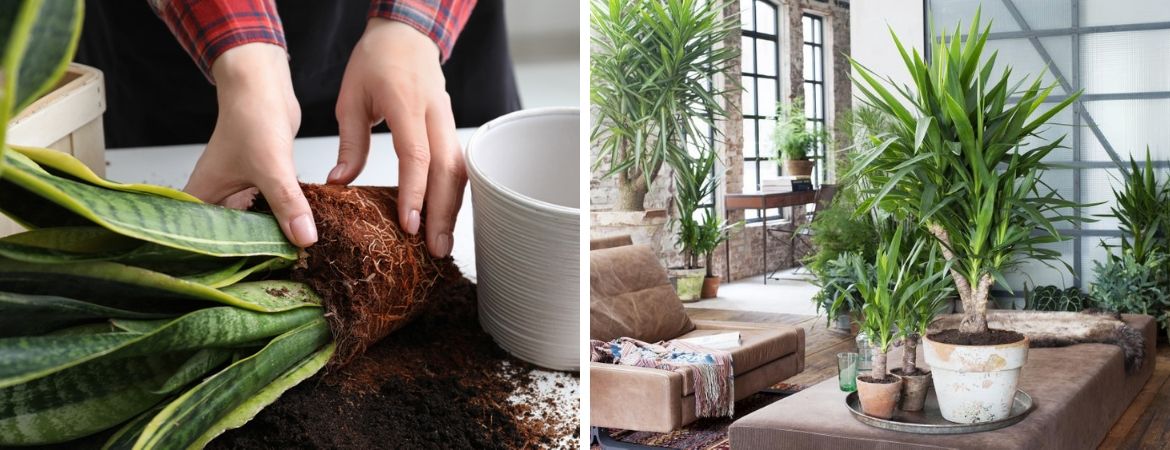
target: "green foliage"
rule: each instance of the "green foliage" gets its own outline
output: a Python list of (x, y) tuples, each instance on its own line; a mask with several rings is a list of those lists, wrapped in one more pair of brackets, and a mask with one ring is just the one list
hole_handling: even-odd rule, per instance
[(853, 171), (874, 182), (873, 197), (861, 202), (859, 213), (878, 207), (927, 226), (945, 249), (966, 314), (963, 330), (970, 332), (987, 330), (985, 316), (990, 288), (997, 282), (1006, 286), (1004, 273), (1029, 258), (1049, 262), (1058, 261), (1061, 253), (1043, 246), (1066, 239), (1056, 229), (1057, 223), (1074, 223), (1081, 220), (1068, 212), (1077, 204), (1063, 199), (1039, 179), (1049, 166), (1042, 160), (1061, 144), (1061, 140), (1041, 145), (1024, 145), (1024, 140), (1079, 97), (1077, 93), (1056, 104), (1044, 104), (1055, 85), (1043, 87), (1038, 76), (1029, 83), (1011, 84), (1009, 67), (994, 76), (996, 54), (982, 58), (991, 26), (982, 27), (977, 13), (965, 40), (959, 39), (960, 27), (948, 36), (945, 32), (934, 40), (929, 64), (915, 49), (909, 53), (895, 35), (894, 40), (913, 81), (913, 87), (897, 86), (854, 61), (857, 88), (866, 103), (888, 115), (893, 125), (890, 133), (861, 157)]
[(1146, 255), (1146, 261), (1139, 261), (1133, 251), (1124, 251), (1119, 255), (1108, 258), (1105, 262), (1095, 261), (1093, 270), (1097, 278), (1092, 288), (1092, 295), (1099, 302), (1099, 306), (1107, 310), (1125, 313), (1146, 314), (1151, 315), (1166, 328), (1170, 329), (1170, 291), (1166, 286), (1167, 273), (1163, 269), (1170, 255), (1161, 250), (1157, 250)]
[(798, 99), (789, 104), (781, 102), (777, 103), (776, 116), (774, 123), (773, 138), (777, 159), (784, 160), (806, 160), (816, 144), (827, 137), (826, 133), (810, 129), (805, 114), (802, 100)]
[(711, 78), (728, 70), (736, 60), (738, 50), (721, 44), (739, 33), (739, 20), (734, 17), (724, 17), (723, 11), (730, 0), (591, 0), (591, 28), (590, 97), (595, 117), (590, 140), (599, 152), (593, 170), (608, 162), (604, 176), (618, 176), (619, 185), (648, 190), (664, 163), (678, 170), (691, 158), (688, 148), (698, 149), (701, 153), (711, 147), (703, 128), (719, 131), (713, 124), (728, 114), (718, 101), (724, 92), (709, 85)]
[[(1160, 183), (1148, 147), (1145, 164), (1141, 167), (1131, 156), (1128, 170), (1123, 166), (1119, 167), (1123, 173), (1129, 172), (1124, 179), (1121, 190), (1114, 189), (1113, 193), (1116, 201), (1106, 216), (1116, 218), (1120, 223), (1120, 229), (1124, 235), (1120, 245), (1121, 254), (1130, 253), (1138, 265), (1144, 265), (1159, 253), (1170, 252), (1170, 174), (1162, 173), (1164, 181)], [(1170, 265), (1164, 267), (1165, 272), (1170, 272)]]
[(1092, 296), (1075, 287), (1064, 289), (1057, 286), (1050, 285), (1046, 286), (1039, 286), (1030, 292), (1025, 285), (1025, 309), (1040, 311), (1058, 311), (1077, 312), (1096, 307), (1096, 303)]
[[(33, 0), (18, 1), (10, 0), (0, 4), (0, 125), (0, 142), (5, 142), (6, 124), (27, 106), (51, 89), (62, 74), (71, 59), (79, 38), (84, 4), (82, 0), (37, 1)], [(5, 151), (4, 146), (0, 144), (0, 174), (4, 167), (3, 155)]]
[[(711, 258), (716, 247), (727, 239), (729, 231), (743, 223), (730, 224), (716, 215), (712, 206), (699, 206), (712, 197), (716, 190), (716, 184), (712, 173), (717, 157), (713, 150), (708, 150), (691, 160), (682, 162), (674, 174), (675, 190), (674, 200), (677, 216), (670, 222), (677, 232), (675, 244), (682, 252), (686, 269), (698, 268), (700, 256), (706, 259), (707, 276), (712, 276)], [(701, 209), (702, 220), (697, 219)]]
[(811, 232), (810, 240), (817, 251), (809, 256), (804, 263), (816, 277), (828, 276), (828, 265), (845, 253), (857, 253), (867, 260), (871, 260), (877, 248), (878, 242), (878, 232), (869, 215), (859, 217), (854, 215), (856, 206), (848, 204), (845, 199), (835, 199), (829, 208), (818, 212), (815, 217), (807, 226)]
[(859, 280), (858, 274), (853, 265), (855, 260), (860, 260), (866, 267), (860, 273), (868, 278), (873, 278), (873, 266), (867, 261), (872, 261), (873, 256), (866, 256), (846, 251), (837, 255), (835, 259), (827, 261), (815, 275), (814, 284), (821, 288), (813, 297), (819, 312), (824, 311), (830, 323), (835, 320), (841, 315), (861, 311), (864, 304), (855, 287)]
[[(286, 241), (273, 217), (204, 204), (184, 193), (158, 186), (113, 183), (99, 178), (70, 156), (46, 150), (0, 145), (4, 170), (0, 185), (0, 203), (8, 216), (31, 230), (0, 239), (0, 446), (62, 443), (123, 425), (107, 442), (109, 448), (199, 448), (224, 429), (242, 424), (286, 390), (317, 372), (334, 352), (318, 295), (306, 285), (283, 280), (247, 281), (255, 275), (290, 266), (298, 250)], [(56, 84), (74, 51), (82, 18), (82, 1), (31, 1), (0, 3), (1, 117), (3, 123)]]

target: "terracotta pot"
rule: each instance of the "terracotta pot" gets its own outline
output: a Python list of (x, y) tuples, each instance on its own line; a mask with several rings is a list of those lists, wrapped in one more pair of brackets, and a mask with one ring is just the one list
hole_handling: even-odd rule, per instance
[(717, 297), (721, 278), (718, 276), (704, 277), (700, 298), (703, 299), (708, 299)]
[(929, 372), (923, 372), (919, 369), (920, 374), (911, 376), (903, 375), (901, 368), (891, 369), (890, 372), (902, 380), (901, 401), (900, 409), (907, 411), (921, 411), (924, 407), (925, 399), (931, 383), (931, 376)]
[(1004, 419), (1009, 415), (1017, 388), (1020, 368), (1026, 363), (1029, 343), (1027, 338), (1008, 344), (980, 346), (955, 345), (933, 341), (928, 337), (923, 337), (925, 362), (931, 367), (932, 377), (942, 415), (948, 421), (968, 424), (994, 421)]
[(784, 162), (786, 175), (791, 176), (811, 176), (815, 162), (811, 160), (787, 160)]
[(895, 377), (896, 381), (889, 383), (872, 383), (865, 381), (864, 377), (857, 377), (857, 390), (863, 413), (875, 417), (883, 419), (890, 419), (893, 415), (899, 399), (903, 382), (900, 378)]
[(668, 272), (673, 281), (676, 292), (681, 301), (686, 302), (693, 302), (699, 299), (706, 272), (704, 268), (691, 269), (671, 268)]

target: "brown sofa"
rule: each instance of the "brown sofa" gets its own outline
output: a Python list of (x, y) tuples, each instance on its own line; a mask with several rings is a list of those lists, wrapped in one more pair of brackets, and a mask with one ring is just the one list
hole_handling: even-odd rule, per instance
[(943, 436), (902, 433), (868, 427), (855, 420), (844, 406), (845, 393), (839, 391), (835, 377), (741, 418), (730, 426), (730, 444), (734, 450), (772, 449), (782, 442), (787, 449), (1043, 449), (1062, 450), (1095, 449), (1151, 377), (1155, 363), (1156, 326), (1151, 316), (1125, 314), (1122, 319), (1145, 336), (1147, 357), (1141, 369), (1131, 374), (1125, 373), (1123, 353), (1115, 344), (1081, 344), (1067, 347), (1030, 349), (1028, 360), (1021, 373), (1020, 389), (1032, 395), (1036, 408), (1021, 422), (1003, 429), (979, 433)]
[[(668, 280), (666, 272), (648, 245), (630, 245), (628, 236), (592, 242), (590, 279), (591, 293), (590, 335), (592, 339), (607, 341), (620, 337), (630, 337), (649, 342), (733, 331), (740, 331), (743, 344), (732, 350), (735, 398), (741, 399), (802, 371), (804, 366), (804, 330), (797, 327), (710, 321), (691, 321)], [(695, 400), (690, 371), (672, 371), (598, 363), (591, 363), (591, 424), (596, 427), (662, 432), (674, 430), (695, 420)]]

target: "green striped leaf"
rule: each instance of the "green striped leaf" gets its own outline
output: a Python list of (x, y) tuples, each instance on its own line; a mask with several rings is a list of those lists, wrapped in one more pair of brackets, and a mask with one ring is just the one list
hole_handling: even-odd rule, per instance
[(222, 288), (230, 286), (237, 283), (251, 275), (268, 271), (290, 268), (296, 262), (280, 258), (269, 258), (265, 260), (247, 267), (243, 267), (246, 260), (241, 260), (238, 265), (233, 265), (234, 270), (230, 270), (226, 269), (212, 273), (205, 274), (194, 278), (188, 277), (186, 279), (215, 288)]
[(0, 292), (0, 338), (4, 337), (36, 335), (53, 331), (83, 322), (113, 318), (138, 319), (156, 319), (169, 317), (165, 314), (145, 313), (107, 307), (62, 297), (30, 295)]
[(227, 430), (238, 428), (247, 423), (266, 407), (276, 401), (283, 393), (314, 375), (323, 368), (332, 356), (336, 348), (335, 344), (330, 344), (303, 360), (227, 414), (207, 430), (188, 449), (200, 449)]
[(220, 348), (207, 348), (200, 350), (193, 355), (158, 389), (154, 392), (162, 394), (170, 394), (221, 366), (228, 361), (236, 354), (235, 350)]
[(140, 414), (132, 420), (126, 423), (116, 432), (112, 435), (102, 447), (101, 450), (131, 450), (145, 427), (162, 408), (166, 405), (160, 404)]
[[(236, 345), (280, 334), (323, 316), (320, 308), (303, 308), (277, 313), (258, 313), (230, 307), (218, 307), (199, 310), (175, 319), (146, 333), (118, 332), (88, 335), (19, 337), (0, 339), (0, 388), (27, 382), (99, 358), (123, 358), (170, 352)], [(121, 320), (120, 323), (135, 323), (130, 320)]]
[(165, 407), (147, 426), (133, 448), (140, 450), (188, 448), (215, 427), (221, 420), (262, 391), (275, 380), (329, 342), (330, 336), (328, 326), (322, 317), (272, 340), (266, 347), (254, 354), (235, 363), (191, 389)]
[(199, 199), (182, 191), (163, 186), (147, 184), (128, 183), (115, 183), (100, 177), (84, 164), (75, 158), (65, 153), (49, 149), (11, 145), (10, 149), (28, 158), (43, 168), (79, 181), (104, 188), (128, 192), (135, 192), (155, 195), (172, 199), (196, 203), (203, 203)]
[(323, 301), (322, 297), (307, 284), (288, 280), (263, 280), (265, 281), (243, 282), (222, 288), (221, 291), (250, 304), (260, 306), (271, 311), (284, 310), (302, 306), (306, 304), (321, 305)]
[[(22, 155), (9, 152), (4, 157), (11, 163), (5, 181), (26, 190), (22, 193), (9, 194), (3, 205), (6, 213), (34, 227), (77, 225), (78, 217), (123, 235), (169, 247), (212, 256), (250, 256), (259, 255), (276, 256), (291, 260), (297, 258), (298, 249), (287, 241), (274, 217), (270, 215), (236, 210), (208, 204), (195, 203), (147, 194), (106, 189), (28, 169), (30, 162)], [(35, 211), (19, 210), (22, 204), (11, 195), (32, 194), (49, 201), (70, 213), (74, 217), (46, 213), (39, 204)]]
[(167, 395), (153, 393), (188, 356), (177, 353), (117, 360), (99, 360), (71, 368), (40, 379), (0, 389), (0, 446), (45, 444), (65, 442), (110, 428), (137, 415), (155, 405)]
[(0, 238), (0, 256), (20, 261), (46, 263), (94, 261), (108, 260), (124, 254), (142, 245), (142, 242), (116, 234), (99, 227), (55, 227), (57, 228), (36, 229)]
[[(48, 264), (36, 264), (0, 259), (0, 290), (28, 294), (61, 296), (113, 307), (146, 312), (177, 312), (207, 305), (200, 301), (213, 302), (255, 311), (274, 312), (304, 306), (304, 302), (268, 294), (264, 286), (231, 287), (220, 290), (150, 270), (111, 262)], [(278, 283), (271, 286), (277, 289), (288, 286)], [(236, 295), (241, 292), (247, 297)]]

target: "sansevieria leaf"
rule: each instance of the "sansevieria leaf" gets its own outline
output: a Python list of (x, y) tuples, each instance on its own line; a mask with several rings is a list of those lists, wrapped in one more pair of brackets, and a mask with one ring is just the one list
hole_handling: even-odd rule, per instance
[(188, 356), (180, 353), (116, 360), (98, 360), (25, 383), (0, 389), (0, 446), (40, 444), (65, 442), (112, 427), (150, 408), (167, 396), (154, 392)]
[(52, 88), (63, 73), (76, 47), (83, 15), (83, 0), (8, 0), (0, 8), (0, 93), (0, 130), (0, 177), (5, 166), (3, 159), (7, 125), (22, 109)]
[(196, 203), (203, 203), (198, 198), (179, 190), (157, 185), (130, 183), (115, 183), (100, 177), (84, 164), (66, 153), (49, 149), (11, 145), (9, 149), (25, 156), (43, 168), (92, 185), (113, 190), (151, 194), (174, 199)]
[(0, 337), (37, 335), (80, 323), (111, 318), (136, 319), (159, 319), (169, 315), (145, 313), (112, 308), (62, 297), (18, 294), (0, 291)]
[(165, 407), (145, 428), (134, 448), (139, 450), (152, 449), (178, 449), (187, 448), (204, 436), (216, 423), (263, 390), (288, 370), (329, 342), (331, 334), (323, 317), (272, 340), (266, 347), (254, 354), (235, 363), (191, 389)]
[(16, 337), (0, 339), (0, 388), (27, 382), (99, 358), (110, 359), (143, 356), (161, 352), (170, 352), (232, 346), (280, 334), (321, 317), (320, 308), (303, 308), (277, 313), (259, 313), (231, 307), (218, 307), (199, 310), (169, 321), (148, 333), (118, 332), (88, 335)]
[[(27, 157), (9, 152), (5, 157), (10, 163), (5, 180), (86, 220), (123, 235), (166, 246), (213, 256), (277, 256), (292, 260), (297, 258), (297, 248), (287, 241), (274, 217), (266, 214), (255, 213), (147, 194), (106, 189), (30, 169)], [(0, 208), (34, 228), (77, 224), (77, 217), (63, 217), (59, 214), (35, 216), (38, 211), (20, 210), (21, 204), (11, 198), (12, 193), (5, 193), (6, 204), (0, 203)]]

